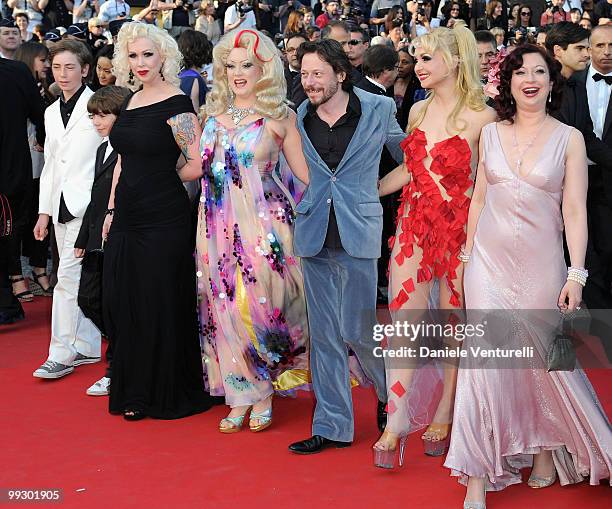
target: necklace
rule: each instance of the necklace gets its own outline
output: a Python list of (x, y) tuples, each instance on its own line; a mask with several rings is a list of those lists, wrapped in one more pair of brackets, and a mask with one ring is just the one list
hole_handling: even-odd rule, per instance
[(245, 118), (250, 115), (255, 114), (255, 110), (251, 107), (247, 108), (239, 108), (234, 105), (233, 101), (229, 103), (228, 108), (226, 113), (232, 117), (232, 122), (237, 126)]
[[(533, 145), (538, 138), (544, 124), (548, 118), (548, 114), (546, 114), (543, 120), (538, 126), (535, 137), (532, 138), (527, 144), (523, 150), (518, 152), (518, 157), (516, 163), (516, 172), (520, 177), (520, 171), (524, 156)], [(516, 121), (513, 124), (513, 148), (518, 151), (519, 145), (517, 137)]]

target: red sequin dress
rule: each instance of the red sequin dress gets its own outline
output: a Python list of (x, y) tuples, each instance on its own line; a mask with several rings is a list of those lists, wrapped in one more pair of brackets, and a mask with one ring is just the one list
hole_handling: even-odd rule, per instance
[(428, 156), (426, 134), (417, 128), (410, 133), (401, 145), (406, 155), (406, 167), (411, 176), (411, 181), (403, 190), (398, 214), (396, 235), (388, 242), (392, 253), (390, 263), (390, 312), (405, 308), (413, 293), (420, 288), (422, 295), (429, 294), (431, 283), (434, 279), (444, 279), (451, 293), (450, 304), (455, 307), (461, 306), (461, 296), (456, 288), (457, 268), (459, 264), (458, 254), (466, 239), (466, 229), (470, 200), (466, 192), (472, 189), (471, 151), (468, 142), (459, 136), (454, 136), (436, 143), (429, 153), (431, 159), (429, 170), (424, 163)]

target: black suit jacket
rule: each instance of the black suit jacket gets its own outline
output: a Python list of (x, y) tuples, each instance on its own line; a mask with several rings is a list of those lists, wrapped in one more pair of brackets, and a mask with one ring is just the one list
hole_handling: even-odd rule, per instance
[(287, 88), (287, 99), (291, 101), (293, 87), (296, 80), (299, 80), (299, 72), (295, 71), (291, 71), (288, 66), (284, 66), (284, 74), (286, 82)]
[(380, 95), (389, 96), (388, 91), (385, 91), (380, 87), (369, 81), (365, 76), (354, 85), (361, 89), (376, 95)]
[(561, 105), (558, 111), (551, 113), (553, 117), (564, 123), (577, 129), (583, 134), (585, 142), (588, 157), (598, 165), (606, 166), (610, 164), (610, 154), (609, 147), (595, 136), (589, 110), (585, 84), (585, 80), (586, 70), (579, 73), (574, 73), (565, 83)]
[(20, 62), (0, 58), (0, 192), (10, 197), (23, 197), (31, 190), (32, 180), (32, 166), (27, 131), (28, 118), (37, 128), (37, 139), (40, 144), (44, 144), (44, 104), (32, 75), (26, 65)]
[(113, 150), (104, 162), (104, 157), (108, 142), (103, 142), (96, 152), (95, 175), (91, 193), (91, 200), (84, 215), (82, 224), (74, 246), (76, 248), (84, 249), (88, 251), (101, 248), (102, 240), (102, 230), (112, 186), (113, 173), (118, 157), (117, 153)]
[[(601, 181), (603, 185), (608, 203), (612, 205), (612, 100), (609, 100), (602, 134), (602, 139), (600, 140), (593, 134), (590, 140), (590, 148), (587, 143), (587, 154), (592, 161), (596, 163), (596, 167), (589, 166), (589, 181)], [(587, 97), (586, 90), (586, 79), (588, 79), (588, 67), (587, 70), (576, 74), (576, 81), (580, 88), (584, 90), (585, 99)], [(588, 103), (588, 99), (586, 99), (587, 113), (591, 122)], [(595, 152), (597, 159), (593, 158), (590, 153)], [(585, 143), (588, 140), (585, 134)]]

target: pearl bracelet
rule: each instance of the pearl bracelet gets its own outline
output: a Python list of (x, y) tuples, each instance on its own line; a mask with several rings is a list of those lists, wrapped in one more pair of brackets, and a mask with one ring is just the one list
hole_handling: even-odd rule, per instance
[(463, 263), (468, 263), (470, 259), (470, 254), (465, 253), (465, 252), (462, 248), (459, 255), (458, 254), (458, 259)]
[(588, 276), (588, 270), (583, 268), (569, 267), (568, 272), (567, 280), (578, 282), (581, 286), (585, 286)]

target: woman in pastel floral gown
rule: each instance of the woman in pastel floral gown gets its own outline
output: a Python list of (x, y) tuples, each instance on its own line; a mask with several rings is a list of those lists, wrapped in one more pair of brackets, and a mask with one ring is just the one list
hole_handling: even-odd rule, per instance
[[(531, 348), (534, 354), (511, 364), (483, 363), (477, 358), (462, 359), (458, 375), (452, 435), (445, 466), (467, 486), (465, 509), (484, 509), (486, 491), (497, 491), (521, 481), (521, 467), (532, 467), (528, 486), (543, 489), (559, 479), (562, 485), (581, 482), (586, 479), (595, 486), (612, 473), (612, 434), (608, 420), (583, 370), (547, 372), (546, 358), (561, 315), (579, 309), (586, 276), (584, 266), (587, 237), (586, 205), (587, 183), (587, 157), (581, 133), (547, 115), (560, 103), (561, 78), (555, 61), (535, 45), (524, 45), (510, 54), (501, 65), (500, 93), (495, 104), (501, 121), (484, 126), (481, 134), (479, 167), (469, 215), (465, 256), (465, 295), (468, 317), (473, 324), (498, 315), (513, 326), (506, 328), (489, 324), (483, 338), (469, 338), (463, 347), (471, 352), (471, 347)], [(564, 228), (572, 267), (565, 266), (563, 243)]]
[(232, 411), (219, 423), (219, 430), (225, 434), (240, 431), (247, 413), (251, 410), (249, 424), (251, 431), (262, 431), (272, 422), (272, 397), (274, 390), (287, 391), (307, 384), (308, 331), (301, 269), (292, 249), (293, 231), (293, 208), (303, 186), (287, 169), (307, 184), (308, 172), (294, 115), (285, 103), (285, 81), (279, 53), (270, 40), (255, 30), (243, 30), (225, 35), (214, 49), (214, 86), (207, 98), (206, 115), (200, 146), (203, 174), (196, 244), (197, 283), (199, 298), (200, 328), (206, 383), (212, 395), (224, 396)]

